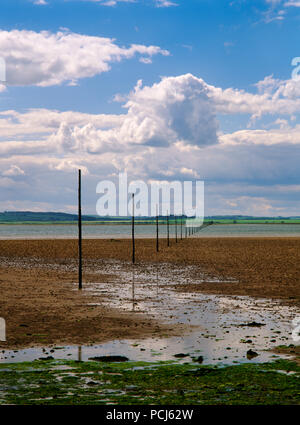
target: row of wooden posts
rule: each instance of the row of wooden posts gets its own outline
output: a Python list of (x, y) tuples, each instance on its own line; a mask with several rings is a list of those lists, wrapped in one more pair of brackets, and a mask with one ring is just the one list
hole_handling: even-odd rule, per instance
[[(134, 202), (134, 194), (132, 194), (132, 263), (135, 264), (135, 223)], [(183, 232), (183, 216), (174, 216), (175, 226), (175, 242), (178, 243), (179, 239), (177, 223), (179, 218), (180, 222), (180, 240), (183, 240), (184, 237)], [(194, 234), (201, 230), (201, 227), (185, 227), (185, 238)], [(156, 252), (159, 252), (159, 217), (156, 211)], [(166, 217), (167, 233), (167, 246), (170, 247), (170, 233), (169, 216), (168, 213)]]
[[(81, 171), (79, 168), (78, 177), (78, 277), (79, 289), (82, 290), (82, 222), (81, 199)], [(134, 194), (132, 194), (132, 263), (134, 264), (136, 260), (135, 237), (135, 222), (134, 199)], [(185, 227), (185, 238), (192, 235), (201, 230), (201, 227)], [(157, 211), (156, 216), (156, 252), (159, 252), (159, 217)], [(167, 226), (167, 246), (170, 247), (170, 235), (169, 218), (168, 214), (166, 218)], [(180, 240), (183, 240), (183, 216), (180, 216)], [(178, 238), (177, 218), (175, 215), (175, 242), (178, 243)]]

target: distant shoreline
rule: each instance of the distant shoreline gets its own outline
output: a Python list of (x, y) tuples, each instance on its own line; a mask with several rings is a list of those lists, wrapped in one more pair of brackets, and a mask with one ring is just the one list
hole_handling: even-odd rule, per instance
[[(227, 220), (225, 221), (227, 222), (213, 221), (213, 225), (264, 225), (268, 224), (273, 225), (300, 225), (300, 220), (296, 220), (294, 221), (290, 220), (286, 221), (280, 220), (277, 221), (273, 220), (268, 221), (258, 220), (249, 221), (245, 220), (235, 222)], [(25, 222), (0, 222), (0, 226), (3, 225), (69, 225), (78, 226), (78, 221), (67, 222), (53, 221), (45, 222), (41, 222), (37, 221), (29, 222), (23, 221)], [(132, 221), (83, 221), (82, 224), (86, 226), (95, 225), (113, 225), (125, 225), (130, 226)], [(138, 221), (138, 219), (135, 219), (135, 225), (155, 225), (157, 221)], [(159, 225), (166, 225), (168, 221), (164, 220), (159, 220)], [(170, 218), (169, 223), (171, 225), (175, 225), (175, 220)], [(180, 220), (178, 220), (176, 224), (180, 225)], [(208, 220), (203, 223), (207, 223), (212, 220)]]

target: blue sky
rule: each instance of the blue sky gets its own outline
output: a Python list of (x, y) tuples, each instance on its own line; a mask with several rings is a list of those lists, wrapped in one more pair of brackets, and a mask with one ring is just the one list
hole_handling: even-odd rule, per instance
[(109, 74), (81, 81), (76, 89), (69, 90), (65, 87), (52, 87), (48, 90), (33, 90), (30, 86), (30, 104), (26, 90), (18, 90), (14, 92), (12, 101), (18, 108), (39, 107), (59, 108), (66, 110), (74, 107), (74, 101), (77, 110), (93, 112), (117, 112), (121, 109), (115, 104), (106, 105), (116, 92), (128, 93), (139, 78), (143, 78), (145, 84), (153, 84), (162, 76), (185, 74), (189, 72), (202, 77), (207, 83), (224, 87), (233, 87), (253, 90), (252, 85), (267, 75), (274, 74), (277, 78), (286, 79), (290, 77), (291, 69), (290, 63), (292, 58), (297, 55), (297, 34), (300, 24), (298, 16), (292, 13), (283, 21), (266, 24), (263, 13), (269, 8), (265, 1), (229, 2), (225, 0), (197, 0), (179, 1), (177, 7), (155, 7), (155, 1), (151, 0), (132, 3), (122, 3), (112, 7), (104, 6), (96, 2), (82, 1), (49, 0), (47, 5), (36, 6), (31, 0), (11, 0), (2, 7), (0, 21), (1, 28), (6, 30), (17, 29), (58, 32), (61, 28), (66, 28), (75, 33), (114, 38), (122, 45), (129, 45), (133, 43), (157, 45), (170, 51), (171, 57), (157, 57), (150, 68), (135, 61), (115, 65)]
[(95, 213), (97, 180), (114, 177), (125, 169), (132, 178), (168, 180), (204, 179), (206, 186), (206, 214), (299, 215), (298, 187), (299, 183), (300, 103), (300, 82), (291, 78), (291, 60), (299, 55), (300, 2), (295, 0), (232, 0), (175, 0), (171, 2), (151, 0), (122, 1), (56, 0), (2, 0), (0, 20), (0, 56), (6, 60), (7, 82), (0, 87), (0, 209), (19, 209), (75, 211), (74, 172), (79, 165), (84, 169), (86, 212)]

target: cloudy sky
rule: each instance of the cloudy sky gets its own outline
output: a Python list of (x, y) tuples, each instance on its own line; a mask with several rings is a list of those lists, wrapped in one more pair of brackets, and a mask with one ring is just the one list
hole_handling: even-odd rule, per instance
[[(0, 210), (76, 211), (76, 169), (82, 167), (84, 212), (94, 214), (97, 200), (96, 185), (102, 179), (115, 179), (119, 172), (127, 171), (129, 179), (158, 180), (187, 180), (196, 179), (205, 181), (205, 214), (300, 215), (300, 72), (297, 68), (300, 63), (300, 0), (95, 0), (0, 0), (0, 57), (6, 62), (6, 83), (0, 83)], [(4, 72), (0, 65), (0, 79)]]

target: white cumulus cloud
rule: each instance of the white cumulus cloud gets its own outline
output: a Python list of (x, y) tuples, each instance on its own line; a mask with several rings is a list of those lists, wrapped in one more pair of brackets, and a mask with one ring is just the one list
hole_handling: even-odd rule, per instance
[[(292, 208), (281, 209), (296, 192), (277, 190), (279, 183), (283, 189), (299, 184), (300, 138), (300, 124), (287, 115), (292, 112), (298, 115), (300, 111), (298, 96), (299, 83), (290, 80), (282, 81), (270, 76), (257, 83), (252, 93), (232, 88), (225, 89), (209, 85), (200, 78), (187, 74), (174, 77), (165, 77), (155, 84), (146, 86), (140, 81), (124, 101), (124, 113), (119, 115), (107, 114), (92, 114), (70, 111), (63, 112), (43, 109), (33, 109), (23, 112), (8, 110), (0, 111), (0, 173), (1, 183), (0, 205), (24, 205), (50, 205), (58, 210), (70, 210), (76, 202), (76, 168), (82, 168), (86, 187), (87, 211), (94, 213), (95, 201), (95, 188), (99, 179), (114, 179), (120, 171), (127, 171), (131, 178), (148, 180), (205, 179), (208, 187), (207, 203), (212, 213), (212, 204), (220, 211), (257, 212), (266, 210), (271, 214)], [(274, 120), (263, 128), (246, 128), (226, 133), (219, 130), (217, 116), (231, 114), (274, 115)]]
[(28, 85), (47, 86), (58, 85), (63, 83), (76, 84), (79, 79), (94, 76), (109, 71), (113, 63), (132, 58), (137, 55), (147, 63), (150, 58), (158, 54), (166, 55), (170, 53), (157, 46), (149, 46), (133, 44), (128, 47), (119, 46), (114, 39), (102, 37), (83, 35), (67, 31), (52, 33), (47, 31), (37, 32), (25, 30), (18, 30), (6, 31), (0, 30), (0, 57), (5, 58), (7, 70), (7, 84), (24, 86)]

